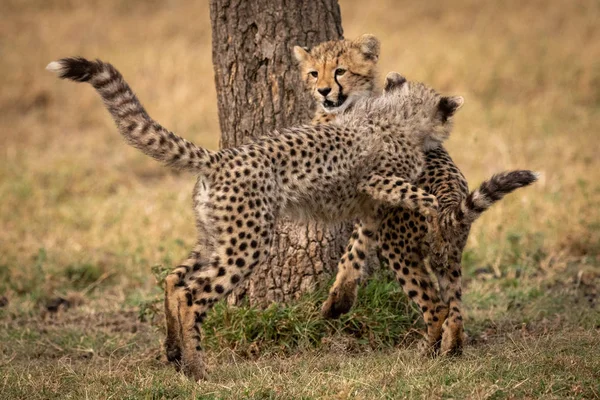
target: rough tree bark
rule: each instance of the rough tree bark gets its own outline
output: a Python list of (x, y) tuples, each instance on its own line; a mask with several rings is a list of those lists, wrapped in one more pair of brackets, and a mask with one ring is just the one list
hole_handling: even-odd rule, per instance
[[(312, 100), (303, 87), (292, 51), (293, 45), (312, 46), (324, 41), (341, 39), (343, 35), (339, 5), (336, 0), (211, 0), (212, 45), (219, 114), (222, 147), (236, 146), (277, 129), (309, 122), (312, 114)], [(288, 221), (280, 221), (271, 249), (271, 255), (265, 264), (256, 269), (243, 288), (229, 298), (229, 302), (237, 302), (244, 295), (255, 305), (264, 306), (274, 301), (283, 302), (296, 298), (302, 293), (313, 288), (334, 270), (350, 232), (348, 224), (325, 226), (318, 224), (294, 224)]]

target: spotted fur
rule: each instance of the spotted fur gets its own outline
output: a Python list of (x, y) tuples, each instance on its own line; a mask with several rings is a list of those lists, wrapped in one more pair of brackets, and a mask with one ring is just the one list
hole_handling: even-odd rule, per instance
[[(323, 316), (334, 318), (350, 310), (355, 300), (359, 281), (364, 279), (366, 254), (373, 243), (378, 243), (380, 252), (394, 272), (405, 292), (421, 309), (427, 328), (422, 350), (428, 354), (447, 353), (456, 354), (462, 352), (463, 330), (461, 304), (461, 257), (472, 224), (479, 215), (504, 196), (516, 189), (533, 183), (538, 175), (526, 170), (504, 172), (496, 175), (469, 194), (466, 180), (438, 139), (429, 138), (425, 143), (425, 165), (417, 183), (418, 187), (435, 195), (439, 202), (438, 224), (443, 235), (432, 241), (428, 223), (423, 214), (404, 208), (391, 210), (380, 224), (363, 221), (357, 224), (339, 264), (336, 280), (322, 309)], [(308, 53), (295, 51), (308, 87), (318, 102), (324, 101), (315, 89), (331, 81), (331, 73), (340, 65), (346, 65), (341, 60), (357, 58), (368, 73), (363, 73), (358, 83), (347, 85), (344, 93), (347, 98), (356, 99), (367, 96), (376, 96), (375, 83), (377, 58), (379, 54), (379, 41), (370, 35), (365, 35), (355, 41), (337, 41), (321, 43)], [(344, 126), (352, 122), (345, 120), (344, 113), (353, 108), (351, 103), (348, 108), (327, 113), (325, 108), (318, 108), (312, 123), (338, 123)], [(463, 103), (462, 97), (447, 97), (442, 100), (440, 107), (456, 111)], [(393, 90), (404, 83), (405, 79), (399, 75), (393, 75), (386, 80), (384, 91)], [(439, 292), (435, 287), (423, 262), (427, 257), (438, 280)], [(360, 57), (360, 43), (366, 41), (374, 45), (366, 46), (367, 56)], [(328, 76), (329, 80), (322, 81), (310, 76), (310, 71), (318, 71), (318, 77)]]
[(379, 40), (372, 35), (366, 34), (354, 40), (348, 40), (330, 41), (322, 43), (309, 50), (298, 46), (294, 47), (294, 53), (300, 67), (302, 77), (307, 88), (312, 94), (317, 106), (313, 123), (328, 123), (362, 97), (369, 97), (377, 91), (376, 80), (376, 64), (379, 57), (380, 45)]
[(97, 90), (127, 141), (147, 154), (168, 164), (195, 171), (199, 174), (193, 197), (199, 235), (197, 244), (188, 258), (166, 278), (165, 308), (167, 327), (166, 351), (168, 358), (196, 380), (204, 377), (204, 366), (201, 355), (200, 328), (210, 307), (228, 294), (247, 277), (268, 255), (275, 223), (279, 216), (286, 215), (302, 220), (341, 221), (360, 219), (370, 226), (379, 226), (390, 209), (399, 206), (423, 216), (431, 216), (430, 235), (437, 235), (437, 199), (413, 184), (421, 173), (424, 160), (424, 149), (430, 141), (443, 141), (450, 133), (455, 108), (445, 106), (448, 100), (423, 84), (403, 81), (392, 73), (387, 80), (393, 88), (380, 97), (359, 99), (337, 124), (291, 128), (245, 145), (213, 152), (203, 149), (167, 131), (150, 118), (118, 71), (109, 64), (77, 58), (67, 58), (50, 64), (48, 68), (63, 78), (91, 83)]

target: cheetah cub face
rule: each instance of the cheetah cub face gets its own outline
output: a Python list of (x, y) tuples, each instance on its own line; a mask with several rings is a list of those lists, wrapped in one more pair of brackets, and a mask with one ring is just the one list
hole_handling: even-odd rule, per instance
[(425, 151), (435, 148), (448, 138), (453, 128), (453, 118), (457, 110), (461, 108), (464, 103), (464, 98), (460, 96), (442, 96), (432, 88), (422, 83), (409, 81), (396, 72), (390, 72), (386, 78), (383, 94), (375, 99), (361, 99), (357, 101), (351, 112), (338, 116), (334, 123), (341, 125), (360, 125), (360, 121), (373, 121), (377, 126), (386, 127), (394, 127), (389, 134), (407, 134), (417, 139)]
[(352, 41), (348, 40), (331, 41), (322, 43), (312, 49), (303, 48), (298, 46), (294, 47), (294, 54), (300, 66), (302, 77), (308, 89), (325, 113), (339, 114), (352, 104), (358, 98), (371, 96), (373, 92), (376, 72), (376, 66), (379, 56), (380, 44), (378, 39), (371, 35), (366, 34)]
[(435, 147), (449, 137), (453, 127), (453, 117), (458, 109), (464, 104), (464, 98), (460, 96), (442, 96), (432, 88), (420, 82), (410, 82), (396, 72), (391, 72), (387, 75), (383, 94), (384, 98), (389, 97), (391, 102), (397, 102), (406, 114), (411, 115), (415, 121), (414, 129), (417, 134), (421, 132), (426, 135), (425, 151)]

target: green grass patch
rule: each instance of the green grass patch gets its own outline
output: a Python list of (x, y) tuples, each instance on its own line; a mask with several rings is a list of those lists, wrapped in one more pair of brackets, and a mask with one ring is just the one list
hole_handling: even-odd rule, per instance
[[(320, 314), (320, 308), (327, 295), (331, 282), (289, 304), (274, 303), (265, 310), (245, 303), (238, 306), (229, 305), (223, 301), (216, 304), (211, 310), (203, 326), (203, 342), (205, 348), (217, 351), (224, 348), (235, 350), (239, 354), (247, 356), (259, 354), (288, 354), (298, 351), (332, 345), (335, 340), (338, 346), (341, 343), (344, 350), (371, 349), (383, 349), (392, 347), (407, 339), (407, 334), (418, 319), (419, 313), (410, 303), (400, 287), (393, 279), (390, 273), (386, 271), (375, 274), (359, 291), (357, 302), (351, 311), (337, 320), (324, 319)], [(138, 305), (140, 319), (146, 321), (157, 321), (162, 324), (162, 319), (156, 317), (162, 310), (162, 294), (158, 294), (150, 300), (137, 297), (129, 297), (129, 303)], [(163, 282), (165, 274), (162, 267), (154, 267), (153, 271), (158, 281)]]
[(326, 343), (328, 338), (335, 338), (346, 344), (345, 349), (360, 348), (382, 349), (391, 347), (406, 339), (406, 335), (418, 315), (409, 304), (400, 287), (384, 274), (375, 277), (359, 290), (358, 301), (352, 311), (338, 320), (328, 320), (321, 317), (319, 308), (327, 294), (326, 286), (290, 305), (274, 304), (263, 310), (245, 305), (237, 307), (229, 306), (222, 302), (217, 304), (209, 315), (203, 327), (205, 332), (204, 341), (207, 346), (212, 349), (230, 348), (241, 354), (268, 353), (285, 353), (312, 348), (317, 348)]

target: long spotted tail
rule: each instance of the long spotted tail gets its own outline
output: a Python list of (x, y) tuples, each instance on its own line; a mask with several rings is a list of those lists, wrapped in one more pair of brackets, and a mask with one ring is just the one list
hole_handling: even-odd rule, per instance
[(478, 189), (471, 192), (458, 206), (454, 213), (454, 217), (457, 222), (470, 224), (476, 220), (481, 214), (506, 195), (519, 188), (527, 186), (537, 181), (539, 174), (528, 170), (518, 170), (514, 171), (502, 172), (494, 175), (488, 180), (483, 182)]
[(78, 57), (73, 57), (51, 62), (45, 69), (58, 74), (59, 78), (80, 82), (89, 82), (101, 96), (108, 110), (115, 121), (120, 132), (129, 144), (139, 149), (146, 154), (172, 167), (202, 173), (204, 168), (210, 164), (210, 158), (214, 153), (200, 147), (167, 130), (149, 116), (127, 83), (117, 69), (110, 64), (99, 60), (91, 61)]

